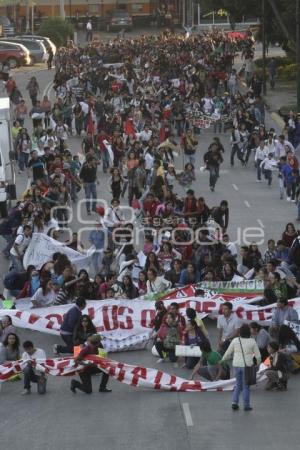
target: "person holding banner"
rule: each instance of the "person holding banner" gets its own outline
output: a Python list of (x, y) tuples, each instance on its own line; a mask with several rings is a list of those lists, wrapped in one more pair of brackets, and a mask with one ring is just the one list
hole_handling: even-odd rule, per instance
[[(92, 394), (92, 385), (91, 376), (102, 372), (102, 378), (99, 389), (99, 392), (104, 393), (110, 393), (112, 390), (107, 388), (107, 384), (109, 379), (109, 375), (99, 369), (91, 363), (85, 366), (84, 370), (79, 372), (79, 376), (81, 380), (81, 384), (79, 381), (72, 379), (70, 389), (75, 395), (77, 389), (87, 394)], [(99, 355), (99, 349), (103, 349), (103, 346), (101, 342), (101, 337), (97, 334), (93, 334), (88, 337), (87, 343), (80, 352), (78, 356), (74, 358), (75, 362), (79, 364), (83, 363), (85, 357), (91, 355)]]
[(165, 354), (167, 354), (171, 362), (176, 362), (177, 358), (175, 355), (175, 346), (180, 344), (181, 336), (182, 331), (180, 326), (176, 320), (175, 315), (171, 312), (167, 313), (165, 321), (163, 322), (158, 331), (155, 344), (155, 347), (160, 357), (157, 361), (157, 363), (164, 362), (165, 358)]
[(219, 331), (218, 340), (218, 350), (222, 355), (225, 353), (231, 342), (238, 334), (239, 329), (241, 325), (240, 321), (236, 315), (232, 313), (233, 305), (229, 302), (225, 302), (222, 306), (222, 311), (223, 315), (219, 315), (217, 323), (217, 327)]
[(66, 345), (64, 346), (59, 345), (55, 344), (53, 348), (54, 354), (57, 355), (61, 353), (72, 353), (73, 351), (74, 342), (73, 339), (74, 331), (81, 319), (82, 315), (82, 310), (84, 310), (86, 306), (86, 300), (82, 297), (78, 297), (74, 306), (70, 308), (66, 314), (64, 315), (64, 319), (60, 331), (60, 335)]

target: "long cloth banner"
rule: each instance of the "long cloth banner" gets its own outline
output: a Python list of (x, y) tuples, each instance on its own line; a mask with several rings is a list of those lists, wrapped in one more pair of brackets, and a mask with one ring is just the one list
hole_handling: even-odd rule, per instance
[[(109, 351), (115, 351), (144, 348), (152, 335), (151, 321), (155, 318), (155, 303), (151, 301), (139, 300), (113, 300), (87, 301), (87, 306), (83, 313), (89, 315), (97, 328), (97, 332), (102, 334), (104, 347)], [(0, 317), (9, 313), (13, 320), (13, 324), (18, 327), (30, 329), (52, 334), (58, 335), (65, 314), (73, 305), (68, 305), (22, 310), (0, 310)], [(241, 321), (257, 321), (263, 324), (269, 324), (276, 304), (261, 307), (250, 304), (253, 300), (246, 297), (238, 297), (233, 302), (233, 311)], [(223, 295), (216, 295), (209, 298), (202, 298), (190, 297), (176, 300), (180, 310), (184, 314), (187, 307), (193, 307), (201, 318), (208, 316), (216, 319), (221, 312), (221, 305), (227, 298)], [(300, 317), (300, 297), (288, 301), (297, 311)], [(164, 300), (166, 307), (175, 300)]]
[(59, 251), (65, 254), (76, 267), (78, 271), (82, 269), (87, 269), (90, 263), (91, 255), (89, 254), (84, 255), (68, 247), (64, 244), (42, 233), (33, 233), (33, 235), (29, 245), (25, 253), (23, 262), (25, 269), (30, 265), (34, 265), (38, 270), (42, 267), (44, 263), (51, 260), (54, 253)]
[[(88, 356), (84, 362), (85, 364), (89, 361), (118, 381), (131, 386), (147, 389), (182, 392), (194, 392), (232, 390), (235, 384), (235, 379), (221, 380), (212, 382), (192, 381), (151, 368), (135, 366), (96, 356)], [(38, 370), (54, 376), (70, 376), (74, 375), (85, 367), (84, 365), (78, 365), (73, 358), (60, 358), (56, 359), (51, 359), (39, 360), (33, 363)], [(21, 372), (24, 362), (21, 360), (5, 364), (0, 366), (0, 382), (6, 381), (12, 376)], [(257, 382), (262, 381), (265, 377), (264, 372), (267, 367), (261, 364), (257, 377)]]

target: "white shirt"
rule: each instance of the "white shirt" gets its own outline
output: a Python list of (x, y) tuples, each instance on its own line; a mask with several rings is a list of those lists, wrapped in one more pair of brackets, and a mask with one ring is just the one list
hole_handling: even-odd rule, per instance
[(27, 237), (23, 234), (19, 234), (16, 238), (12, 247), (10, 251), (10, 254), (14, 256), (19, 256), (14, 247), (15, 245), (18, 247), (19, 253), (20, 255), (24, 255), (25, 252), (31, 240), (31, 236)]
[(232, 242), (228, 242), (226, 245), (226, 247), (230, 252), (232, 256), (236, 256), (237, 254), (237, 250), (236, 245)]
[(111, 206), (108, 210), (106, 215), (104, 219), (104, 222), (107, 227), (112, 227), (117, 224), (118, 224), (126, 219), (125, 218), (122, 211), (119, 207), (115, 208), (111, 208)]
[(223, 315), (219, 315), (217, 322), (217, 328), (221, 330), (222, 330), (222, 341), (224, 341), (228, 339), (233, 333), (241, 327), (241, 322), (239, 318), (233, 313), (227, 318)]
[(80, 105), (85, 116), (86, 115), (87, 115), (89, 111), (89, 106), (86, 102), (82, 101), (81, 103), (80, 101)]
[(245, 362), (247, 366), (253, 366), (253, 357), (255, 357), (259, 365), (261, 361), (261, 357), (259, 349), (256, 342), (253, 338), (239, 338), (237, 337), (233, 339), (223, 357), (222, 360), (230, 359), (233, 354), (233, 361), (232, 363), (233, 367), (245, 367)]
[(140, 134), (139, 132), (139, 136), (141, 140), (147, 142), (151, 139), (152, 133), (152, 131), (151, 130), (145, 131), (147, 130), (143, 130)]
[(260, 147), (257, 147), (255, 155), (255, 161), (259, 160), (262, 161), (267, 157), (268, 153), (268, 149), (265, 145), (263, 149), (259, 146)]
[(56, 293), (53, 291), (51, 291), (45, 295), (43, 294), (43, 290), (40, 286), (40, 289), (39, 287), (33, 296), (32, 295), (31, 302), (31, 307), (36, 307), (36, 305), (32, 303), (34, 301), (38, 303), (38, 307), (46, 307), (51, 305), (54, 301), (56, 297)]
[(270, 159), (267, 157), (261, 162), (260, 167), (264, 167), (265, 170), (270, 170), (272, 171), (278, 169), (277, 162), (275, 159)]
[[(45, 351), (39, 348), (36, 348), (34, 353), (31, 355), (30, 356), (27, 352), (23, 352), (22, 357), (22, 359), (24, 362), (29, 361), (36, 360), (37, 362), (42, 361), (46, 359), (46, 355)], [(40, 373), (45, 373), (45, 371), (40, 366), (41, 370), (40, 371), (37, 363), (36, 369), (37, 372)]]
[(275, 154), (276, 158), (279, 158), (283, 156), (286, 156), (286, 152), (285, 147), (286, 145), (294, 154), (295, 150), (294, 147), (289, 141), (285, 140), (282, 144), (280, 141), (277, 141), (275, 148)]
[(88, 21), (86, 27), (86, 29), (90, 31), (91, 29), (92, 31), (92, 25), (90, 21)]
[(145, 161), (145, 169), (147, 170), (151, 170), (153, 166), (154, 159), (152, 155), (148, 152), (147, 151), (144, 157)]
[(146, 284), (147, 288), (147, 293), (154, 293), (163, 292), (171, 287), (171, 283), (164, 278), (162, 277), (157, 276), (155, 280), (153, 281), (148, 280)]

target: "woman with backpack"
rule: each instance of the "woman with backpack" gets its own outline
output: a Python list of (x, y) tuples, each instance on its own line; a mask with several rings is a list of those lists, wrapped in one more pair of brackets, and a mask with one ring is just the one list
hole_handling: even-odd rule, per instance
[(179, 325), (176, 321), (175, 317), (173, 313), (168, 313), (165, 320), (160, 327), (157, 334), (155, 345), (155, 347), (159, 355), (159, 360), (158, 358), (157, 363), (162, 363), (165, 359), (164, 352), (168, 356), (171, 362), (176, 362), (177, 358), (175, 354), (175, 347), (180, 344), (181, 338), (181, 330)]

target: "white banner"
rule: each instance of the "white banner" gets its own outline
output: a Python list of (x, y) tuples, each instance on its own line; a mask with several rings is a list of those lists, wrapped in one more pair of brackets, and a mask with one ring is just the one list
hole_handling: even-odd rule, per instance
[[(36, 366), (41, 371), (47, 374), (55, 376), (74, 376), (79, 371), (89, 362), (96, 366), (103, 371), (116, 380), (133, 387), (139, 387), (144, 389), (169, 391), (172, 392), (192, 392), (232, 390), (235, 384), (235, 379), (212, 381), (191, 381), (156, 369), (130, 365), (109, 359), (96, 356), (87, 356), (82, 364), (77, 364), (73, 358), (61, 358), (32, 361), (33, 366)], [(22, 360), (0, 365), (0, 383), (8, 380), (13, 376), (22, 372), (24, 362)], [(261, 363), (257, 377), (257, 384), (266, 378), (264, 374), (266, 366)]]
[[(152, 333), (151, 322), (155, 316), (155, 302), (142, 300), (113, 300), (87, 301), (87, 306), (83, 313), (90, 316), (99, 333), (103, 336), (105, 350), (112, 351), (128, 350), (144, 347), (151, 338)], [(63, 305), (44, 308), (7, 310), (0, 310), (0, 317), (7, 314), (11, 316), (15, 326), (58, 335), (65, 314), (72, 305)], [(249, 299), (244, 299), (240, 297), (233, 302), (233, 310), (240, 320), (246, 322), (257, 321), (263, 324), (270, 324), (272, 313), (276, 307), (276, 303), (265, 307), (259, 307), (251, 304)], [(199, 317), (208, 316), (215, 319), (221, 313), (220, 308), (224, 300), (221, 296), (214, 296), (207, 299), (192, 297), (176, 300), (180, 310), (184, 315), (186, 307), (191, 307), (195, 309)], [(295, 308), (300, 316), (300, 297), (289, 301), (289, 304)], [(166, 307), (175, 300), (164, 300)]]
[(57, 252), (61, 252), (65, 254), (76, 267), (78, 271), (82, 269), (87, 269), (90, 263), (90, 255), (84, 255), (68, 247), (64, 244), (42, 233), (33, 233), (31, 241), (26, 251), (24, 256), (23, 263), (25, 270), (29, 265), (33, 265), (39, 270), (43, 265), (45, 263), (52, 260), (53, 253)]

